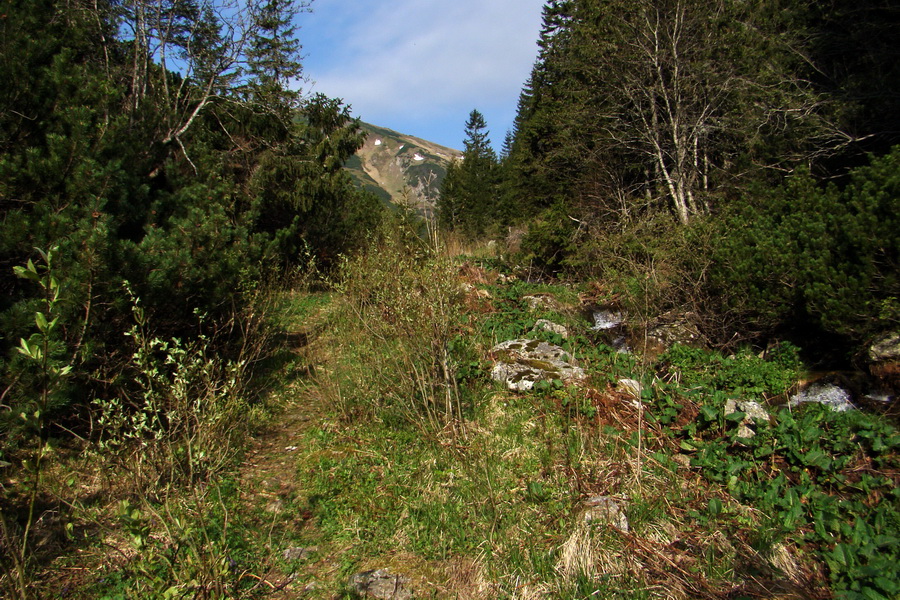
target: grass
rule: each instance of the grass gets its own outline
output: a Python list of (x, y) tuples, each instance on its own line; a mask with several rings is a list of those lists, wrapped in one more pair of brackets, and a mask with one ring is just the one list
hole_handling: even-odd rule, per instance
[[(755, 442), (736, 438), (736, 423), (721, 410), (728, 393), (777, 400), (799, 371), (789, 348), (767, 360), (746, 352), (728, 358), (689, 349), (675, 349), (651, 366), (605, 346), (579, 308), (581, 300), (595, 301), (589, 288), (510, 281), (401, 236), (388, 239), (377, 253), (348, 263), (337, 292), (285, 294), (276, 318), (288, 351), (268, 365), (277, 384), (266, 401), (276, 416), (234, 460), (200, 485), (135, 497), (99, 478), (67, 505), (70, 538), (43, 570), (46, 589), (75, 598), (178, 597), (217, 598), (354, 598), (347, 582), (354, 573), (383, 567), (407, 578), (418, 597), (463, 599), (726, 598), (890, 597), (891, 543), (897, 537), (898, 441), (894, 427), (872, 416), (831, 414), (807, 409), (791, 414), (774, 413), (770, 429), (758, 422)], [(489, 381), (489, 348), (507, 336), (540, 338), (563, 345), (590, 374), (586, 383), (573, 388), (550, 381), (526, 395), (511, 394)], [(71, 459), (48, 470), (49, 495), (73, 498), (64, 488), (63, 465), (78, 466), (77, 488), (104, 463), (96, 454), (84, 463)], [(585, 520), (588, 498), (609, 497), (628, 515), (627, 532), (599, 519)], [(645, 388), (639, 403), (615, 389), (620, 377), (640, 379)], [(551, 318), (569, 329), (569, 339), (531, 329), (538, 318)], [(522, 297), (535, 293), (554, 300), (533, 309)]]

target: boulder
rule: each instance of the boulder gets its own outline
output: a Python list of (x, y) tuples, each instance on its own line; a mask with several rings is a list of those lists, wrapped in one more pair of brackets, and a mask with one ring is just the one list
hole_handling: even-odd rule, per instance
[(617, 381), (616, 391), (628, 396), (633, 399), (640, 400), (643, 391), (643, 387), (641, 383), (634, 379), (622, 378)]
[(581, 380), (586, 376), (583, 369), (574, 365), (571, 355), (560, 347), (539, 340), (517, 339), (498, 344), (490, 351), (495, 362), (491, 374), (493, 380), (505, 383), (509, 390), (523, 392), (532, 389), (538, 381), (555, 379), (563, 381)]
[(624, 325), (624, 317), (622, 312), (609, 307), (594, 309), (591, 314), (593, 322), (592, 330), (599, 331), (604, 331), (618, 328)]
[(900, 361), (900, 333), (892, 333), (879, 339), (869, 347), (868, 354), (870, 362), (875, 363), (890, 361)]
[(294, 547), (288, 548), (283, 551), (283, 558), (287, 561), (293, 561), (306, 560), (314, 553), (318, 551), (318, 546), (312, 546), (310, 547)]
[(880, 338), (868, 348), (869, 368), (870, 372), (879, 382), (881, 386), (896, 393), (900, 391), (900, 333), (895, 332)]
[(663, 317), (665, 321), (654, 326), (647, 332), (648, 345), (655, 344), (667, 349), (676, 344), (695, 346), (702, 343), (703, 338), (699, 330), (690, 320), (691, 313), (679, 314), (671, 313)]
[(595, 496), (584, 502), (586, 509), (583, 514), (583, 518), (586, 523), (604, 523), (609, 525), (618, 530), (625, 532), (629, 532), (629, 523), (626, 515), (618, 503), (610, 497), (604, 496)]
[(746, 414), (739, 426), (738, 433), (739, 437), (748, 439), (753, 437), (757, 434), (751, 427), (755, 426), (757, 420), (768, 422), (770, 417), (767, 411), (758, 403), (753, 401), (734, 399), (727, 399), (725, 406), (725, 416), (738, 412)]
[(541, 295), (536, 294), (534, 295), (527, 295), (522, 297), (521, 300), (526, 303), (531, 310), (550, 310), (557, 311), (561, 309), (560, 305), (554, 297), (550, 295), (540, 294)]

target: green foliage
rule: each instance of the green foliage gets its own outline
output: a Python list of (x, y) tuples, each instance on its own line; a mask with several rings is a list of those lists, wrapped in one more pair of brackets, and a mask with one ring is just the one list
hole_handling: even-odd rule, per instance
[(541, 272), (552, 274), (559, 272), (574, 250), (576, 225), (569, 217), (565, 204), (558, 201), (554, 206), (546, 211), (537, 219), (529, 225), (528, 231), (521, 244), (522, 261)]
[(698, 387), (743, 396), (749, 396), (765, 399), (785, 394), (799, 378), (801, 365), (798, 354), (799, 349), (788, 342), (782, 342), (767, 352), (765, 359), (746, 349), (730, 357), (724, 357), (720, 353), (676, 344), (660, 357), (660, 361), (672, 375), (676, 376), (682, 385), (688, 388)]
[(611, 230), (623, 229), (636, 214), (664, 211), (684, 224), (709, 211), (726, 190), (765, 173), (758, 165), (781, 164), (798, 153), (798, 140), (823, 127), (817, 112), (811, 109), (817, 100), (793, 51), (803, 35), (788, 24), (796, 11), (724, 2), (690, 5), (657, 0), (616, 0), (602, 3), (576, 0), (550, 3), (545, 7), (539, 58), (522, 93), (506, 172), (512, 180), (505, 188), (520, 207), (547, 207), (562, 198), (574, 215)]
[[(345, 368), (349, 380), (341, 383), (339, 392), (346, 414), (385, 409), (424, 427), (438, 429), (462, 420), (463, 412), (457, 386), (457, 372), (460, 364), (469, 365), (472, 361), (471, 355), (459, 341), (459, 322), (462, 298), (452, 262), (417, 235), (417, 222), (408, 222), (402, 214), (385, 223), (378, 238), (372, 240), (372, 250), (348, 260), (341, 266), (339, 288), (347, 300), (342, 315), (346, 335), (350, 338), (356, 355)], [(463, 356), (454, 355), (454, 350), (463, 350)]]
[(801, 174), (791, 180), (784, 188), (760, 195), (758, 204), (749, 204), (724, 224), (728, 232), (717, 254), (717, 268), (712, 272), (713, 286), (728, 308), (760, 323), (768, 331), (787, 320), (795, 319), (859, 342), (897, 325), (896, 315), (887, 306), (900, 295), (900, 240), (896, 233), (900, 228), (897, 216), (900, 212), (900, 147), (885, 157), (872, 159), (871, 165), (855, 169), (843, 190), (832, 184), (824, 188), (816, 185), (809, 175)]
[(302, 72), (302, 66), (300, 62), (300, 44), (296, 37), (294, 20), (298, 13), (308, 5), (298, 0), (268, 0), (254, 11), (252, 17), (256, 26), (255, 33), (250, 40), (248, 55), (249, 72), (252, 78), (249, 84), (251, 99), (286, 121), (291, 119), (291, 110), (299, 105), (300, 92), (290, 88), (296, 84)]
[[(334, 263), (340, 253), (358, 248), (378, 220), (377, 200), (356, 190), (340, 166), (363, 142), (359, 127), (339, 101), (317, 96), (300, 103), (296, 93), (282, 88), (300, 71), (291, 18), (304, 2), (263, 2), (242, 4), (254, 17), (241, 23), (249, 39), (250, 81), (239, 81), (234, 66), (242, 51), (229, 29), (245, 15), (189, 1), (168, 12), (141, 1), (125, 7), (103, 2), (88, 7), (41, 1), (37, 3), (7, 2), (0, 25), (0, 76), (20, 83), (0, 92), (0, 312), (0, 378), (2, 389), (33, 384), (16, 340), (28, 335), (39, 294), (13, 276), (12, 266), (26, 262), (34, 247), (57, 247), (55, 270), (66, 300), (55, 307), (59, 319), (50, 346), (70, 353), (72, 414), (79, 414), (75, 431), (90, 424), (89, 402), (94, 394), (127, 396), (129, 383), (116, 377), (126, 362), (119, 349), (122, 332), (129, 330), (130, 308), (121, 291), (121, 281), (129, 280), (156, 330), (148, 335), (180, 339), (189, 346), (199, 333), (193, 311), (206, 315), (205, 328), (224, 355), (238, 354), (245, 345), (233, 323), (260, 280), (288, 272), (312, 251), (322, 268)], [(141, 26), (150, 37), (163, 33), (152, 24), (168, 20), (174, 34), (161, 42), (180, 57), (177, 74), (141, 55)]]
[[(39, 268), (29, 259), (26, 266), (17, 266), (13, 269), (18, 277), (39, 285), (43, 296), (41, 309), (34, 312), (34, 321), (37, 331), (27, 339), (21, 338), (17, 350), (26, 360), (31, 369), (26, 368), (19, 373), (19, 379), (24, 379), (25, 386), (11, 386), (13, 393), (8, 407), (18, 422), (3, 428), (6, 435), (0, 442), (0, 460), (9, 448), (10, 441), (6, 436), (16, 431), (22, 438), (28, 457), (20, 462), (27, 496), (26, 516), (23, 522), (16, 522), (5, 514), (0, 517), (0, 542), (5, 550), (0, 560), (7, 568), (14, 592), (24, 600), (30, 596), (30, 567), (32, 547), (31, 532), (35, 524), (38, 496), (42, 493), (45, 464), (51, 452), (47, 428), (51, 420), (52, 402), (64, 380), (72, 371), (71, 363), (63, 365), (57, 348), (52, 345), (59, 322), (57, 309), (60, 304), (60, 284), (53, 269), (53, 250), (39, 251), (44, 263)], [(3, 460), (3, 466), (11, 466)]]
[(132, 339), (134, 350), (129, 366), (129, 375), (137, 385), (139, 393), (127, 403), (116, 397), (93, 402), (99, 407), (98, 424), (102, 433), (98, 448), (110, 451), (132, 475), (134, 488), (151, 490), (171, 485), (191, 485), (207, 480), (230, 462), (238, 446), (237, 441), (244, 437), (252, 426), (252, 412), (243, 393), (246, 385), (247, 363), (229, 361), (211, 355), (211, 344), (203, 334), (196, 341), (184, 342), (176, 338), (165, 340), (150, 336), (148, 319), (138, 299), (133, 297), (134, 326), (124, 335)]
[(897, 501), (900, 497), (900, 483), (896, 479), (900, 438), (894, 427), (878, 417), (857, 411), (835, 412), (824, 406), (812, 405), (792, 412), (784, 408), (774, 415), (775, 425), (759, 425), (753, 438), (738, 437), (738, 424), (744, 414), (735, 412), (734, 418), (723, 418), (721, 404), (706, 402), (701, 406), (698, 418), (682, 430), (682, 447), (695, 452), (691, 459), (692, 466), (700, 468), (706, 477), (725, 486), (736, 499), (751, 504), (771, 517), (768, 527), (776, 537), (799, 536), (815, 549), (828, 567), (833, 588), (845, 597), (893, 598), (897, 593), (900, 523)]
[(483, 115), (474, 109), (470, 115), (465, 127), (465, 134), (463, 158), (461, 162), (452, 162), (442, 183), (439, 200), (437, 204), (440, 223), (444, 229), (459, 232), (470, 238), (476, 238), (484, 235), (497, 217), (497, 187), (498, 167), (497, 158), (491, 146)]
[[(62, 437), (66, 443), (82, 444), (86, 456), (105, 450), (110, 464), (129, 474), (120, 481), (128, 491), (177, 495), (178, 486), (211, 483), (229, 461), (258, 414), (244, 394), (252, 363), (272, 348), (257, 299), (268, 283), (285, 279), (299, 266), (335, 264), (340, 253), (359, 248), (378, 219), (377, 200), (357, 192), (340, 167), (363, 142), (359, 127), (340, 102), (319, 96), (303, 100), (285, 85), (299, 73), (298, 46), (290, 20), (307, 2), (74, 2), (10, 0), (0, 8), (0, 79), (17, 82), (0, 90), (0, 464), (21, 484), (2, 488), (4, 565), (17, 574), (17, 594), (24, 599), (35, 592), (27, 586), (35, 546), (29, 543), (29, 524), (55, 520), (62, 501), (44, 499), (40, 481), (45, 452)], [(208, 577), (221, 567), (223, 547), (195, 539), (201, 532), (187, 521), (167, 533), (178, 542), (157, 552), (148, 573), (172, 567), (189, 547)], [(185, 574), (173, 595), (192, 595), (191, 574)], [(168, 587), (136, 590), (131, 596), (166, 595)], [(132, 306), (121, 284), (128, 280), (141, 306)], [(16, 563), (5, 561), (8, 547), (16, 547)], [(45, 269), (33, 248), (54, 248), (43, 256)], [(153, 502), (139, 506), (145, 517)]]

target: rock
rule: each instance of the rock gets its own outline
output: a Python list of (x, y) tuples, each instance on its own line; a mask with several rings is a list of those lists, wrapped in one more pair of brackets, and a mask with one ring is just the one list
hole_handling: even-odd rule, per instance
[(871, 345), (868, 351), (869, 360), (874, 363), (889, 361), (896, 361), (900, 360), (900, 333), (893, 333), (879, 339)]
[(894, 401), (894, 395), (883, 390), (869, 390), (862, 398), (871, 405), (888, 404)]
[(288, 548), (283, 551), (283, 556), (284, 560), (289, 561), (305, 560), (313, 553), (317, 551), (319, 547), (313, 546), (311, 547), (296, 547)]
[(592, 316), (594, 324), (590, 329), (597, 331), (603, 331), (617, 328), (623, 325), (624, 321), (624, 317), (622, 313), (608, 308), (601, 308), (593, 312)]
[(361, 598), (371, 598), (381, 600), (409, 600), (413, 598), (413, 593), (408, 587), (408, 579), (399, 575), (395, 575), (384, 569), (378, 569), (354, 574), (350, 579), (350, 586)]
[(532, 330), (533, 332), (542, 331), (546, 331), (560, 335), (562, 338), (567, 339), (569, 335), (566, 327), (555, 323), (546, 319), (540, 319), (535, 324)]
[(526, 295), (521, 298), (529, 307), (532, 310), (540, 310), (542, 309), (557, 310), (561, 309), (559, 304), (551, 295)]
[(629, 532), (629, 525), (628, 520), (624, 512), (618, 503), (610, 497), (604, 496), (595, 496), (585, 501), (586, 509), (583, 514), (583, 520), (587, 523), (605, 523), (621, 531), (625, 532)]
[(493, 380), (505, 383), (509, 390), (523, 392), (532, 389), (535, 383), (542, 380), (554, 380), (569, 381), (583, 379), (586, 375), (581, 368), (573, 365), (571, 355), (560, 347), (539, 340), (517, 339), (498, 344), (490, 351), (495, 361), (491, 374)]
[(643, 388), (642, 384), (638, 381), (633, 379), (623, 378), (618, 380), (616, 390), (619, 392), (627, 395), (634, 399), (639, 400), (642, 394)]
[(672, 457), (673, 461), (683, 468), (690, 468), (691, 466), (690, 458), (683, 454), (674, 454)]
[(626, 336), (622, 335), (617, 337), (612, 340), (612, 348), (619, 354), (632, 354), (632, 350), (629, 344)]
[(460, 289), (461, 293), (466, 296), (473, 297), (481, 299), (490, 299), (491, 297), (490, 293), (486, 290), (478, 288), (474, 285), (467, 282), (462, 282)]
[(750, 427), (755, 425), (756, 420), (768, 422), (770, 417), (767, 411), (758, 403), (754, 401), (742, 400), (730, 398), (726, 402), (724, 411), (726, 416), (738, 412), (746, 413), (740, 424), (738, 430), (738, 436), (747, 439), (754, 437), (757, 433)]
[(835, 411), (842, 411), (851, 410), (857, 408), (852, 404), (850, 393), (846, 390), (832, 383), (822, 382), (816, 382), (790, 398), (789, 406), (797, 406), (803, 403), (813, 402), (823, 404), (828, 406)]
[(647, 335), (648, 345), (659, 345), (665, 350), (676, 344), (695, 346), (702, 342), (702, 336), (698, 329), (690, 320), (691, 313), (679, 314), (670, 313), (664, 317), (666, 321), (655, 326), (648, 331)]
[(870, 364), (869, 369), (871, 373), (878, 381), (881, 386), (896, 393), (900, 391), (900, 333), (894, 333), (882, 337), (870, 346), (868, 353)]
[(794, 583), (799, 583), (803, 581), (803, 572), (796, 559), (784, 544), (775, 542), (764, 556), (768, 564), (779, 572), (783, 574)]

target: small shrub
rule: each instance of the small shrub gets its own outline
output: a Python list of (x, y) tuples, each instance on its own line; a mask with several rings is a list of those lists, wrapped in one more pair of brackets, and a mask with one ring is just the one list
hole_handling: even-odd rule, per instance
[(821, 186), (807, 173), (800, 173), (778, 190), (757, 192), (722, 223), (721, 227), (727, 234), (715, 252), (715, 262), (711, 273), (710, 290), (725, 311), (766, 331), (793, 324), (813, 328), (858, 342), (897, 325), (896, 311), (891, 308), (900, 294), (900, 237), (896, 233), (900, 227), (900, 146), (886, 156), (872, 159), (870, 165), (855, 169), (843, 190), (834, 185)]
[(702, 470), (705, 477), (726, 487), (737, 500), (751, 504), (771, 517), (769, 542), (788, 536), (805, 541), (827, 565), (833, 588), (846, 598), (894, 598), (899, 593), (900, 535), (900, 481), (897, 477), (900, 437), (894, 427), (877, 417), (857, 411), (836, 412), (819, 405), (809, 405), (793, 412), (784, 407), (776, 414), (774, 427), (760, 427), (752, 438), (738, 438), (738, 420), (723, 418), (721, 405), (703, 404), (697, 419), (682, 430), (682, 447), (694, 451), (690, 464)]
[[(452, 261), (420, 238), (403, 221), (386, 226), (367, 252), (345, 262), (341, 269), (339, 289), (345, 296), (341, 330), (353, 344), (355, 355), (344, 373), (345, 380), (338, 383), (339, 402), (347, 415), (356, 410), (389, 409), (398, 411), (413, 422), (438, 429), (463, 418), (456, 381), (460, 360), (452, 350), (464, 348), (457, 343), (462, 303), (462, 290)], [(464, 364), (471, 363), (471, 356), (462, 356)]]

